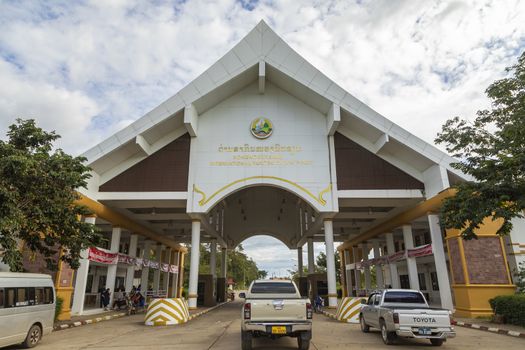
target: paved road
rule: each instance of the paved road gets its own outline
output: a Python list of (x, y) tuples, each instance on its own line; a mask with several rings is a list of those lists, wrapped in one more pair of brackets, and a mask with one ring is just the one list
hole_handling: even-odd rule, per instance
[[(138, 349), (217, 349), (229, 350), (240, 349), (240, 303), (232, 303), (221, 307), (182, 326), (160, 327), (147, 327), (142, 324), (143, 316), (138, 315), (62, 331), (55, 332), (44, 339), (37, 349), (41, 350), (72, 349), (100, 350), (107, 349), (123, 349), (127, 350)], [(393, 349), (382, 343), (379, 333), (362, 334), (357, 325), (344, 324), (320, 315), (315, 315), (313, 339), (311, 349)], [(508, 350), (525, 348), (525, 340), (458, 327), (458, 337), (444, 344), (443, 349), (503, 349)], [(254, 340), (254, 349), (263, 350), (296, 349), (296, 340), (292, 338), (282, 338), (277, 340), (259, 339)], [(424, 341), (402, 340), (394, 349), (415, 349), (430, 346), (429, 342)]]

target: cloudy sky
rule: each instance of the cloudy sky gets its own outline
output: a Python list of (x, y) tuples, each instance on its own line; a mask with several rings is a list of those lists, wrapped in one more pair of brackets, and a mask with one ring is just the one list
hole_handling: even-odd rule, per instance
[[(297, 51), (341, 86), (387, 117), (428, 142), (432, 142), (444, 121), (455, 115), (470, 117), (479, 109), (489, 105), (482, 92), (494, 80), (504, 76), (504, 68), (512, 64), (525, 48), (525, 1), (516, 0), (412, 1), (393, 0), (317, 1), (288, 0), (146, 1), (111, 0), (97, 1), (20, 1), (0, 0), (0, 138), (16, 117), (35, 118), (42, 127), (55, 130), (62, 135), (59, 146), (74, 154), (79, 154), (138, 118), (175, 93), (228, 51), (262, 18)], [(261, 262), (267, 255), (256, 249), (272, 247), (273, 240), (254, 238), (244, 245)], [(262, 267), (279, 270), (283, 264), (293, 265), (294, 252), (279, 262), (266, 261)], [(282, 256), (287, 250), (280, 244)]]

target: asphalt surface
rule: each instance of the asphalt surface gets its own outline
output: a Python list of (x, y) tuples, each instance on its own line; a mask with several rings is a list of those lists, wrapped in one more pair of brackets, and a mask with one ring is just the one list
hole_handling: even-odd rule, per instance
[[(46, 336), (38, 346), (38, 350), (75, 349), (97, 350), (110, 349), (223, 349), (227, 350), (240, 349), (240, 301), (223, 306), (183, 325), (162, 327), (148, 327), (143, 324), (143, 315), (137, 315), (56, 332)], [(383, 344), (378, 330), (365, 334), (361, 332), (358, 325), (344, 324), (321, 315), (314, 315), (314, 324), (313, 337), (310, 349), (391, 349), (392, 347)], [(481, 331), (457, 327), (458, 338), (451, 339), (443, 345), (442, 349), (507, 349), (525, 349), (525, 340)], [(260, 338), (254, 340), (253, 349), (264, 350), (297, 349), (297, 343), (295, 338), (268, 339)], [(407, 340), (399, 340), (395, 349), (407, 349), (426, 348), (430, 346), (429, 341)], [(7, 349), (16, 349), (19, 347), (11, 347)]]

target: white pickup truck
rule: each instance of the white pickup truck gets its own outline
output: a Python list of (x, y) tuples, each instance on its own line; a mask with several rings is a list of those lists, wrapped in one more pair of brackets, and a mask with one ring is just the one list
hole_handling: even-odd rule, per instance
[(240, 293), (240, 297), (245, 299), (241, 316), (241, 340), (242, 350), (250, 350), (252, 346), (252, 338), (264, 336), (274, 338), (285, 336), (297, 337), (298, 343), (298, 348), (302, 350), (308, 350), (312, 333), (312, 305), (308, 299), (302, 298), (295, 284), (289, 280), (258, 280), (251, 283), (248, 293)]
[(360, 312), (360, 320), (361, 330), (366, 333), (372, 327), (380, 329), (382, 338), (385, 344), (390, 345), (394, 343), (396, 336), (411, 338), (429, 339), (432, 345), (440, 347), (447, 338), (452, 338), (456, 336), (451, 320), (451, 314), (449, 310), (430, 308), (423, 294), (419, 291), (415, 290), (390, 289), (388, 290), (374, 292), (369, 296), (368, 301), (362, 308)]

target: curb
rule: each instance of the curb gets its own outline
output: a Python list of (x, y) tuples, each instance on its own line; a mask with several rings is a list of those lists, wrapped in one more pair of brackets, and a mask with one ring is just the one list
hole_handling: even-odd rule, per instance
[(334, 314), (324, 310), (321, 310), (322, 313), (326, 316), (335, 320), (337, 320), (336, 314), (335, 316)]
[(227, 301), (216, 305), (212, 307), (199, 312), (191, 315), (190, 316), (188, 320), (189, 321), (190, 321), (213, 310), (226, 304), (232, 301)]
[(52, 331), (58, 331), (67, 329), (71, 328), (75, 328), (81, 326), (100, 322), (115, 319), (120, 318), (124, 316), (127, 316), (127, 313), (123, 312), (121, 313), (93, 318), (94, 319), (89, 319), (85, 320), (72, 322), (64, 324), (54, 326)]
[(488, 332), (521, 338), (525, 338), (525, 332), (520, 332), (503, 329), (502, 329), (495, 327), (491, 327), (475, 324), (468, 323), (460, 321), (457, 321), (455, 325), (466, 328), (475, 329)]

